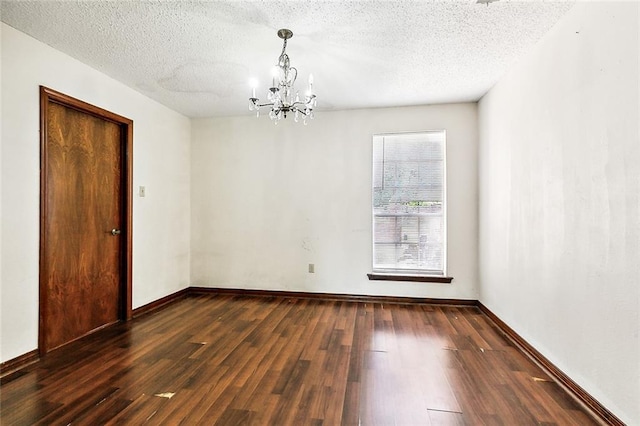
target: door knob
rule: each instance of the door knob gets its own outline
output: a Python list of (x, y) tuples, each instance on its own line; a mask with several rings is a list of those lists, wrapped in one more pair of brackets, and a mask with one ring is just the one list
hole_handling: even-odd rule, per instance
[(111, 230), (111, 234), (114, 236), (119, 235), (121, 234), (121, 230), (117, 229), (115, 229), (115, 228)]

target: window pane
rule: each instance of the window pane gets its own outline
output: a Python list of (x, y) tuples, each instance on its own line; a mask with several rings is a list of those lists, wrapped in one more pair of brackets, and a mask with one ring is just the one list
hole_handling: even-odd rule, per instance
[(397, 217), (375, 217), (374, 219), (375, 223), (374, 228), (375, 232), (374, 237), (374, 241), (377, 243), (392, 243), (399, 242), (400, 238), (400, 230), (397, 224)]
[(441, 131), (420, 133), (387, 135), (376, 135), (373, 139), (373, 235), (374, 269), (394, 269), (402, 271), (426, 271), (430, 273), (444, 274), (445, 256), (445, 210), (444, 205), (445, 183), (445, 166), (444, 162), (445, 142), (445, 132)]

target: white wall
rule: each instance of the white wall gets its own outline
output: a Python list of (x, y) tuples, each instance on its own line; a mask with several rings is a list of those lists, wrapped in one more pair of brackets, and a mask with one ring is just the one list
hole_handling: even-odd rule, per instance
[[(452, 105), (325, 112), (318, 112), (316, 120), (306, 127), (290, 118), (276, 126), (265, 116), (258, 119), (253, 116), (192, 120), (192, 286), (202, 286), (376, 295), (474, 299), (478, 296), (477, 277), (477, 104), (456, 104)], [(449, 274), (455, 278), (452, 284), (369, 281), (366, 274), (371, 271), (371, 185), (372, 137), (374, 133), (427, 130), (447, 129), (449, 232)], [(315, 263), (316, 273), (308, 273), (308, 263)]]
[(133, 300), (134, 308), (189, 286), (190, 184), (190, 120), (164, 107), (89, 67), (2, 23), (1, 30), (2, 157), (1, 178), (2, 187), (1, 294), (1, 322), (0, 361), (6, 361), (37, 348), (38, 321), (39, 173), (39, 85), (44, 85), (134, 120), (134, 186), (147, 186), (147, 198), (134, 197), (133, 261), (134, 265)]
[(525, 58), (508, 72), (479, 103), (480, 145), (480, 247), (481, 301), (593, 396), (629, 424), (640, 424), (640, 371), (639, 328), (640, 231), (639, 48), (639, 3), (594, 2), (577, 4)]

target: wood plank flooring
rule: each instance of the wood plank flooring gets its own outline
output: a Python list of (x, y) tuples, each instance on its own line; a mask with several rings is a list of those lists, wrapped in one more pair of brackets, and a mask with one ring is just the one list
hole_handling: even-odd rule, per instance
[(400, 425), (589, 425), (598, 424), (539, 368), (510, 344), (477, 308), (328, 301), (275, 297), (256, 297), (203, 295), (185, 298), (157, 312), (108, 328), (45, 356), (41, 362), (4, 378), (0, 390), (0, 422), (4, 425), (118, 425)]

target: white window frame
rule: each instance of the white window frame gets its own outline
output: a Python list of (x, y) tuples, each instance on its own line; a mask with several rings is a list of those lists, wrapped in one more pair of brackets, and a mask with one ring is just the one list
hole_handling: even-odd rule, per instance
[[(370, 279), (375, 279), (392, 280), (401, 276), (414, 277), (435, 277), (437, 282), (451, 282), (452, 278), (447, 277), (447, 257), (448, 252), (447, 247), (448, 240), (447, 229), (447, 158), (446, 154), (447, 150), (447, 136), (445, 130), (431, 130), (427, 131), (382, 133), (372, 135), (372, 156), (371, 158), (372, 170), (371, 174), (372, 178), (371, 185), (372, 197), (371, 204), (372, 214), (371, 218), (372, 232), (372, 237), (371, 241), (372, 253), (371, 262), (373, 274), (368, 274)], [(374, 203), (375, 201), (375, 154), (374, 146), (376, 142), (376, 138), (409, 135), (432, 134), (435, 133), (442, 134), (443, 140), (443, 145), (442, 192), (442, 223), (443, 229), (442, 258), (442, 270), (435, 270), (423, 268), (417, 268), (413, 269), (405, 268), (382, 268), (376, 266), (376, 246), (375, 221), (376, 215)], [(405, 216), (416, 217), (427, 216), (423, 214), (391, 215), (384, 214), (387, 216), (401, 217)], [(411, 281), (422, 281), (418, 279), (408, 279)]]

